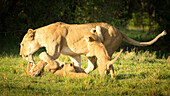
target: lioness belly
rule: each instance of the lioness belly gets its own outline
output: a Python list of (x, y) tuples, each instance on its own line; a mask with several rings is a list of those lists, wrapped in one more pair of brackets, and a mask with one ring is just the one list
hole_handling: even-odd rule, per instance
[(61, 53), (65, 55), (71, 55), (69, 56), (76, 55), (82, 55), (87, 53), (89, 51), (85, 49), (83, 50), (71, 50), (71, 49), (67, 47), (63, 47), (65, 48), (62, 48)]

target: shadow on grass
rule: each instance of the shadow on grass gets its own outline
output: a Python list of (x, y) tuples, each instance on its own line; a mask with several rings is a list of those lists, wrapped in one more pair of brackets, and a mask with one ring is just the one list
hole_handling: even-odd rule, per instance
[(119, 74), (115, 77), (117, 80), (126, 79), (133, 78), (137, 76), (133, 74)]

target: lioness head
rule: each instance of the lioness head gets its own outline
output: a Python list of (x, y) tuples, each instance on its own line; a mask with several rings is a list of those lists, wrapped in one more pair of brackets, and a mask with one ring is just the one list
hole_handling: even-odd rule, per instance
[(22, 57), (28, 60), (30, 55), (31, 55), (36, 51), (38, 50), (40, 46), (39, 46), (38, 42), (35, 41), (35, 30), (31, 29), (29, 29), (27, 33), (24, 37), (21, 43), (20, 44), (20, 55), (22, 55)]

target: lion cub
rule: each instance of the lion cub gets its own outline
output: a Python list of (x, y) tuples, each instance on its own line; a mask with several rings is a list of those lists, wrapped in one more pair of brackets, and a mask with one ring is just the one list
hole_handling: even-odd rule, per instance
[(74, 63), (68, 63), (61, 65), (61, 69), (57, 70), (54, 74), (60, 76), (70, 76), (72, 78), (87, 78), (88, 77), (88, 73), (87, 75), (84, 70), (82, 68), (74, 66)]
[[(95, 39), (97, 38), (93, 36), (95, 35), (85, 35), (87, 36), (83, 38), (86, 40), (88, 49), (90, 51), (85, 55), (88, 57), (92, 57), (96, 56), (97, 57), (97, 61), (99, 68), (98, 67), (99, 71), (99, 73), (102, 77), (103, 75), (104, 77), (105, 73), (111, 73), (111, 78), (114, 78), (114, 69), (112, 64), (117, 60), (123, 50), (121, 50), (117, 56), (112, 60), (110, 60), (110, 58), (107, 52), (105, 47), (102, 43), (101, 41), (104, 39), (99, 35), (97, 35), (101, 38), (97, 39)], [(97, 28), (101, 28), (97, 26), (96, 29), (96, 31), (100, 31), (102, 30), (97, 30)], [(96, 33), (100, 33), (102, 32), (98, 32)], [(93, 29), (92, 29), (93, 31), (95, 30)]]

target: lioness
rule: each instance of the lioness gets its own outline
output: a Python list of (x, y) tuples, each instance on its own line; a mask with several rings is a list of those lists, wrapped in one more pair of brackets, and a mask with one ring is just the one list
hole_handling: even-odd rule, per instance
[[(123, 39), (124, 40), (131, 44), (139, 46), (145, 46), (150, 45), (157, 41), (157, 39), (161, 37), (162, 36), (166, 35), (166, 32), (164, 31), (151, 41), (147, 42), (138, 42), (134, 40), (129, 38), (125, 35), (112, 26), (106, 23), (99, 23), (79, 24), (66, 24), (61, 22), (57, 22), (34, 30), (33, 29), (29, 29), (27, 33), (24, 37), (21, 43), (20, 54), (22, 57), (27, 58), (31, 62), (33, 62), (32, 58), (32, 54), (36, 51), (41, 47), (45, 47), (47, 51), (49, 57), (53, 59), (53, 61), (49, 64), (45, 66), (47, 70), (56, 68), (59, 66), (55, 61), (60, 55), (60, 53), (70, 56), (70, 58), (74, 63), (75, 61), (75, 66), (81, 66), (81, 60), (80, 55), (88, 53), (87, 42), (83, 39), (85, 35), (88, 31), (89, 33), (92, 28), (96, 28), (96, 26), (101, 26), (101, 33), (103, 37), (103, 43), (110, 57), (113, 53), (119, 47)], [(97, 65), (96, 63), (96, 59), (93, 57), (88, 57), (88, 66), (85, 70), (87, 74), (88, 73), (95, 69)], [(46, 63), (42, 61), (41, 61), (39, 62)]]
[[(112, 64), (116, 61), (119, 56), (120, 56), (121, 52), (119, 54), (114, 60), (110, 61), (110, 57), (109, 57), (107, 52), (104, 46), (100, 41), (102, 41), (102, 36), (96, 37), (96, 36), (94, 32), (94, 28), (93, 30), (92, 28), (91, 33), (90, 32), (85, 34), (84, 39), (86, 40), (87, 44), (87, 53), (83, 53), (88, 57), (92, 57), (96, 56), (97, 58), (98, 63), (99, 67), (99, 72), (101, 76), (104, 76), (106, 72), (106, 71), (111, 73), (111, 76), (113, 79), (114, 75), (114, 70)], [(45, 66), (49, 64), (49, 67), (51, 67), (51, 64), (49, 63), (53, 62), (52, 58), (49, 56), (48, 55), (46, 52), (42, 52), (39, 56), (39, 58), (47, 63), (48, 64), (42, 63), (38, 63), (37, 65), (33, 66), (33, 68), (32, 69), (37, 72), (40, 73), (40, 70)], [(76, 68), (74, 65), (74, 70), (75, 68), (77, 72), (79, 68), (80, 69), (82, 68), (78, 67)], [(100, 27), (98, 26), (96, 27), (97, 31), (101, 30), (100, 29)], [(53, 72), (55, 71), (52, 71), (56, 69), (48, 69)], [(60, 64), (58, 63), (60, 62), (56, 61), (57, 64)], [(34, 76), (34, 74), (32, 74), (33, 76)], [(99, 33), (100, 33), (100, 32), (96, 32)], [(82, 70), (84, 71), (83, 68)], [(61, 72), (56, 72), (59, 73)], [(100, 50), (100, 54), (99, 52)], [(35, 73), (35, 77), (36, 75)]]

